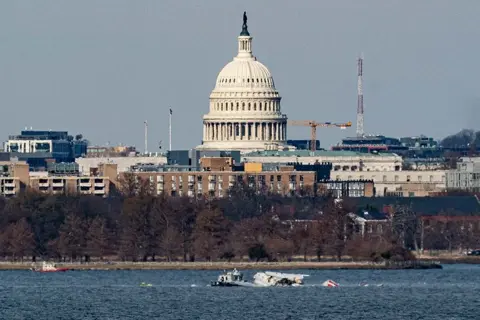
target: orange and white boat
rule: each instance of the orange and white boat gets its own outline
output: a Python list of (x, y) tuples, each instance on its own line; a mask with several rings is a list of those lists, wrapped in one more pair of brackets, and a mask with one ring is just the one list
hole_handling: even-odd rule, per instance
[(64, 272), (70, 270), (67, 268), (57, 268), (54, 264), (43, 261), (41, 267), (36, 267), (32, 268), (32, 271), (39, 272)]

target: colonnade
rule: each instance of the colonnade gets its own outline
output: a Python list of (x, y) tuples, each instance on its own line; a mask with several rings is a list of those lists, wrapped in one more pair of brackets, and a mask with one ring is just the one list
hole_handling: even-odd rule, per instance
[(204, 122), (204, 131), (203, 133), (204, 141), (233, 141), (240, 140), (281, 141), (286, 140), (287, 130), (286, 122)]

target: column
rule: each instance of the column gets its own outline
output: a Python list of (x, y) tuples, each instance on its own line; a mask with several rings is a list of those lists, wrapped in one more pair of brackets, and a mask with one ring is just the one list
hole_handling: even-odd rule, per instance
[(203, 127), (203, 136), (202, 140), (205, 140), (206, 138), (206, 126), (204, 122)]
[(277, 122), (276, 125), (276, 134), (277, 140), (281, 140), (280, 137), (280, 123)]
[(267, 140), (271, 140), (271, 123), (266, 123), (266, 130)]
[(250, 124), (248, 123), (246, 123), (246, 136), (247, 140), (251, 140), (250, 137), (250, 132), (251, 132), (250, 128)]

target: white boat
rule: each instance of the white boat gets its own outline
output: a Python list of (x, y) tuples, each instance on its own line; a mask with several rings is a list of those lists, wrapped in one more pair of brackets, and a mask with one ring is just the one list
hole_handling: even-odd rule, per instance
[(243, 274), (236, 269), (235, 268), (232, 272), (228, 272), (224, 271), (220, 276), (219, 274), (217, 281), (215, 281), (211, 282), (211, 286), (218, 286), (227, 287), (238, 286), (249, 287), (256, 286), (253, 284), (248, 282), (243, 278)]
[(32, 271), (39, 272), (64, 272), (70, 270), (67, 268), (59, 268), (54, 265), (54, 264), (43, 261), (41, 267), (34, 267), (33, 266)]
[(302, 286), (304, 283), (304, 277), (307, 277), (309, 275), (301, 274), (294, 274), (274, 272), (267, 271), (265, 272), (259, 272), (254, 275), (254, 284), (258, 286), (268, 287), (269, 286)]

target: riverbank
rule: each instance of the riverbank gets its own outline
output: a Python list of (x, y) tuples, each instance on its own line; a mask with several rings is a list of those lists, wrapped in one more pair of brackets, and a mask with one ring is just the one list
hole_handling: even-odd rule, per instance
[[(282, 270), (305, 269), (321, 269), (325, 270), (344, 269), (385, 269), (410, 269), (414, 268), (425, 269), (436, 268), (432, 262), (428, 263), (420, 263), (413, 265), (402, 265), (388, 266), (383, 263), (361, 262), (135, 262), (110, 262), (108, 263), (58, 263), (57, 267), (64, 268), (68, 268), (72, 270), (166, 270), (229, 270), (235, 268), (243, 270)], [(0, 270), (28, 270), (32, 267), (32, 263), (0, 263)]]

